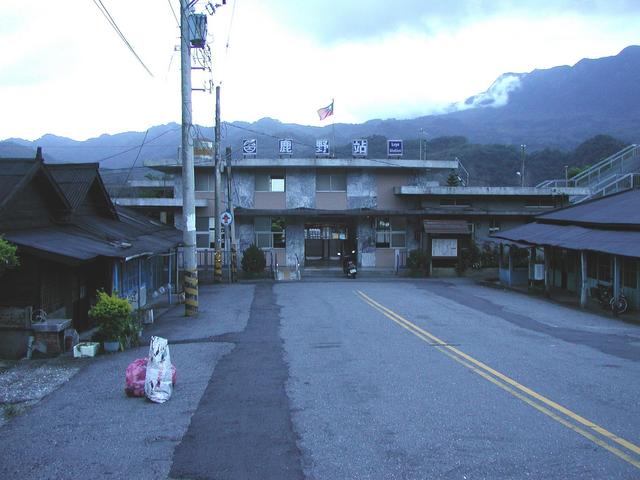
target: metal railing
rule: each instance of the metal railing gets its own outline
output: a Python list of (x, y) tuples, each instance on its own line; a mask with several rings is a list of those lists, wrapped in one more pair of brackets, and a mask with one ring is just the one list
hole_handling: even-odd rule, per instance
[(406, 265), (408, 253), (407, 250), (402, 249), (395, 249), (394, 262), (394, 271), (396, 275), (399, 273), (400, 269), (406, 268)]
[(572, 196), (570, 199), (571, 203), (579, 203), (589, 199), (603, 196), (639, 186), (638, 176), (640, 171), (640, 145), (633, 144), (602, 160), (570, 179), (561, 179), (547, 180), (537, 185), (538, 188), (571, 187), (590, 188), (590, 193), (586, 195)]
[(636, 188), (640, 188), (640, 173), (630, 173), (620, 176), (616, 176), (608, 182), (595, 188), (590, 195), (576, 199), (574, 203), (579, 203), (585, 200), (610, 195), (625, 190)]
[(461, 179), (462, 181), (462, 186), (469, 186), (470, 176), (469, 172), (468, 171), (457, 157), (455, 157), (455, 159), (458, 163), (458, 169), (463, 171), (464, 175), (465, 175), (465, 179)]
[(300, 261), (297, 253), (295, 253), (296, 262), (295, 269), (295, 276), (297, 280), (301, 280), (300, 263)]

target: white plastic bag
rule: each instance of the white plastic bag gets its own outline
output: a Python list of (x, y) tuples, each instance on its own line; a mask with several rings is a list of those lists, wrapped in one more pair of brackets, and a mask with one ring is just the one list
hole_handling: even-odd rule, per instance
[(145, 394), (148, 399), (157, 403), (164, 403), (171, 397), (172, 391), (172, 373), (169, 348), (167, 339), (160, 337), (153, 336), (151, 339), (145, 379)]

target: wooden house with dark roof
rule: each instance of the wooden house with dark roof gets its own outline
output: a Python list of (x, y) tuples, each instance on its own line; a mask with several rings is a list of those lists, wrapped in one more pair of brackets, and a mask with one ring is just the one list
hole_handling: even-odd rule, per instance
[[(544, 278), (545, 290), (557, 289), (575, 294), (582, 306), (586, 305), (593, 288), (602, 285), (610, 287), (615, 298), (623, 292), (631, 308), (640, 309), (640, 189), (636, 188), (550, 212), (536, 217), (534, 222), (494, 234), (493, 238), (504, 244), (530, 249), (531, 264), (535, 263), (535, 258), (541, 258), (544, 263)], [(536, 254), (536, 250), (542, 250), (542, 255)]]
[[(0, 159), (0, 235), (17, 246), (21, 265), (0, 277), (0, 307), (29, 307), (47, 312), (49, 317), (72, 318), (74, 327), (81, 332), (91, 327), (88, 311), (98, 289), (113, 292), (130, 299), (135, 309), (141, 307), (170, 283), (175, 266), (175, 251), (181, 240), (180, 231), (157, 223), (139, 214), (113, 205), (100, 176), (97, 163), (46, 165), (39, 154), (35, 159)], [(0, 357), (3, 342), (0, 337)]]

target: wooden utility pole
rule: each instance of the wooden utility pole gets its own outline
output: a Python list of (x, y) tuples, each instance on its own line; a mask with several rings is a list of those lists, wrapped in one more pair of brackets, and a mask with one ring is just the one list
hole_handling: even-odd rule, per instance
[(189, 23), (189, 10), (187, 0), (180, 0), (181, 24), (181, 88), (182, 110), (182, 137), (181, 150), (183, 193), (183, 245), (185, 308), (185, 316), (191, 316), (198, 313), (198, 279), (196, 249), (196, 225), (195, 202), (194, 166), (192, 127), (191, 80), (191, 61)]
[(222, 188), (221, 173), (222, 168), (220, 156), (220, 86), (216, 86), (215, 93), (216, 93), (214, 139), (214, 158), (215, 180), (215, 204), (214, 208), (215, 224), (215, 236), (216, 234), (215, 249), (214, 281), (222, 281), (222, 225), (220, 220), (222, 212), (221, 207), (221, 192)]

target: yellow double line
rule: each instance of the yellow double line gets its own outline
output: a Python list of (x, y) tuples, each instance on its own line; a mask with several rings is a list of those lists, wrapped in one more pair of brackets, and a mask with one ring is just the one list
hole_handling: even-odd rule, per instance
[[(561, 424), (586, 438), (637, 468), (640, 469), (640, 461), (635, 457), (640, 455), (640, 446), (622, 438), (555, 402), (523, 385), (450, 345), (374, 300), (358, 289), (355, 294), (366, 303), (400, 326), (413, 334), (430, 345), (434, 346), (441, 352), (512, 395)], [(603, 438), (617, 445), (608, 444)]]

